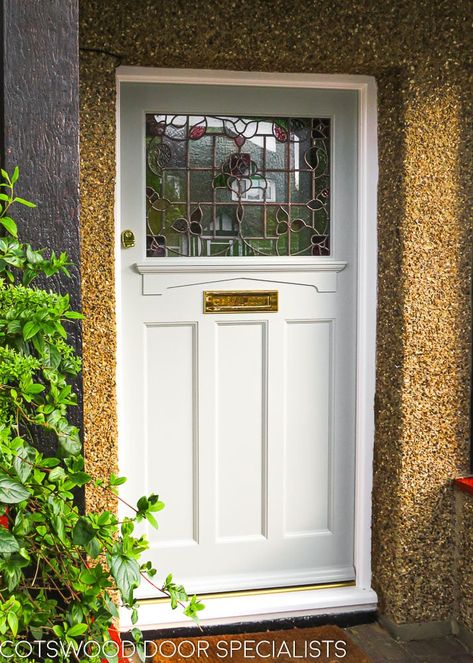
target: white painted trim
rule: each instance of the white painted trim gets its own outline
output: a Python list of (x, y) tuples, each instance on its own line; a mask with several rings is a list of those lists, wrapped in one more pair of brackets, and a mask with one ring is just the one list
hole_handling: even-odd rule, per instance
[(377, 193), (378, 171), (377, 132), (377, 90), (374, 78), (369, 78), (359, 91), (358, 133), (359, 137), (358, 164), (358, 271), (357, 294), (357, 386), (356, 409), (356, 455), (355, 478), (355, 537), (354, 558), (357, 587), (364, 589), (371, 588), (371, 533), (374, 430), (374, 411), (376, 356), (377, 253)]
[[(376, 198), (378, 174), (377, 161), (377, 92), (375, 79), (369, 76), (314, 74), (298, 74), (149, 68), (120, 66), (116, 69), (117, 87), (117, 180), (115, 212), (116, 216), (116, 293), (120, 287), (119, 250), (120, 224), (119, 193), (119, 103), (121, 82), (248, 86), (358, 90), (359, 101), (358, 220), (357, 348), (356, 462), (355, 495), (355, 535), (354, 558), (356, 573), (356, 587), (240, 597), (230, 597), (207, 600), (206, 623), (224, 623), (244, 619), (265, 619), (277, 616), (341, 612), (374, 609), (378, 599), (371, 587), (371, 504), (374, 427), (375, 361), (377, 273)], [(140, 610), (140, 625), (144, 628), (170, 626), (183, 623), (185, 618), (179, 615), (165, 616), (166, 604), (145, 604)], [(117, 339), (118, 420), (120, 429), (121, 394), (120, 383), (121, 357), (123, 350), (119, 332)], [(122, 612), (122, 627), (126, 628), (130, 625), (126, 610)], [(139, 264), (144, 274), (151, 266)], [(121, 319), (121, 311), (117, 305), (117, 324)]]
[[(355, 587), (336, 588), (243, 596), (205, 599), (205, 619), (200, 620), (202, 625), (234, 623), (238, 621), (258, 622), (263, 620), (306, 615), (348, 613), (375, 610), (377, 605), (377, 598), (374, 590)], [(158, 628), (191, 627), (189, 620), (178, 610), (172, 611), (168, 603), (144, 603), (139, 608), (139, 625), (142, 630), (150, 630)], [(120, 617), (122, 631), (127, 631), (131, 626), (130, 613), (122, 609)]]
[(278, 259), (272, 258), (263, 262), (254, 263), (254, 259), (234, 258), (224, 260), (210, 260), (203, 262), (185, 258), (173, 258), (171, 262), (163, 262), (159, 263), (155, 261), (135, 264), (135, 269), (139, 274), (186, 273), (202, 273), (229, 272), (233, 273), (250, 272), (287, 272), (290, 265), (290, 273), (299, 271), (312, 273), (321, 272), (340, 272), (346, 267), (347, 263), (342, 261), (335, 261), (319, 262), (299, 260), (285, 261), (283, 256)]
[(311, 74), (256, 72), (245, 72), (225, 70), (191, 69), (177, 69), (119, 66), (116, 70), (117, 83), (125, 82), (148, 83), (172, 83), (206, 85), (230, 85), (302, 88), (358, 90), (370, 88), (375, 89), (374, 79), (370, 76), (333, 74)]

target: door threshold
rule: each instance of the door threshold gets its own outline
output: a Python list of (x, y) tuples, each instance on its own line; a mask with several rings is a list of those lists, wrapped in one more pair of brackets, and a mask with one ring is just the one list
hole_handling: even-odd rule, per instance
[[(332, 583), (321, 583), (310, 585), (279, 587), (266, 588), (242, 590), (233, 590), (221, 592), (198, 593), (198, 597), (202, 600), (237, 597), (295, 592), (337, 588), (344, 587), (354, 587), (356, 584), (355, 580), (351, 580)], [(137, 600), (139, 605), (150, 604), (170, 603), (169, 597), (158, 597), (156, 598), (146, 598)]]
[[(239, 592), (229, 593), (223, 596), (214, 594), (205, 599), (205, 610), (200, 614), (202, 627), (220, 625), (229, 625), (241, 622), (261, 622), (269, 620), (317, 615), (332, 616), (343, 614), (377, 610), (377, 596), (373, 589), (356, 586), (352, 582), (348, 583), (337, 583), (337, 586), (325, 586), (294, 588), (289, 592), (285, 588), (243, 595)], [(172, 610), (168, 600), (151, 602), (145, 600), (140, 602), (137, 626), (143, 631), (150, 631), (186, 627), (199, 632), (199, 626), (191, 624), (189, 619), (178, 609)], [(127, 632), (132, 626), (130, 610), (122, 608), (120, 612), (120, 629)]]

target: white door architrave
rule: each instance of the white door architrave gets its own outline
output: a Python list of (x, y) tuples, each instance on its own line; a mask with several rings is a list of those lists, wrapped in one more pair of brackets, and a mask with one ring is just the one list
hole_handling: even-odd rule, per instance
[[(120, 66), (117, 71), (117, 181), (116, 204), (116, 256), (117, 294), (122, 289), (120, 234), (122, 230), (120, 144), (120, 87), (122, 83), (163, 84), (211, 86), (236, 86), (326, 90), (351, 90), (356, 92), (358, 101), (357, 180), (357, 210), (358, 226), (356, 250), (357, 272), (356, 289), (356, 369), (354, 512), (354, 529), (353, 552), (355, 580), (352, 586), (311, 589), (262, 591), (252, 594), (239, 593), (206, 599), (205, 623), (224, 623), (243, 619), (253, 620), (290, 614), (333, 613), (372, 609), (376, 608), (376, 595), (371, 588), (370, 532), (371, 522), (372, 459), (374, 430), (373, 412), (375, 372), (376, 264), (377, 260), (376, 225), (377, 152), (376, 85), (373, 78), (362, 76), (251, 73), (223, 71), (158, 69)], [(123, 306), (117, 306), (118, 335), (117, 368), (119, 436), (119, 456), (122, 473), (127, 474), (126, 465), (130, 447), (123, 438), (124, 402), (123, 359), (126, 352), (122, 336)], [(172, 612), (166, 602), (148, 600), (140, 606), (140, 627), (148, 628), (185, 624), (185, 618), (176, 611)], [(181, 264), (178, 269), (170, 265), (160, 266), (160, 272), (167, 272), (178, 288), (186, 271), (231, 271), (214, 260), (213, 268), (199, 267), (195, 261), (188, 265)], [(158, 283), (152, 280), (156, 269), (145, 260), (141, 260), (135, 265), (143, 280), (143, 294), (157, 294)], [(345, 264), (331, 261), (331, 269), (320, 267), (317, 278), (326, 284)], [(127, 611), (121, 612), (121, 626), (125, 629), (131, 625)], [(239, 270), (255, 272), (255, 267), (242, 261)], [(281, 267), (274, 262), (274, 272)], [(305, 270), (301, 260), (299, 271)]]

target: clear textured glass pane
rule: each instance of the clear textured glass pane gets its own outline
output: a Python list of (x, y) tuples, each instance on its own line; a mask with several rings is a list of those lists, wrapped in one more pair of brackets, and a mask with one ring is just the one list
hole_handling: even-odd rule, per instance
[(226, 202), (230, 203), (234, 197), (234, 191), (226, 186), (220, 187), (214, 187), (215, 191), (216, 201), (219, 202)]
[(264, 237), (264, 213), (263, 206), (244, 205), (242, 208), (241, 229), (241, 234), (244, 238), (255, 237)]
[(146, 115), (146, 217), (148, 255), (152, 257), (176, 256), (311, 255), (328, 255), (330, 224), (330, 119), (168, 115), (156, 113)]
[(292, 143), (290, 153), (290, 165), (291, 169), (297, 170), (308, 168), (304, 158), (306, 152), (312, 147), (311, 136), (312, 127), (310, 121), (307, 120), (291, 119), (292, 135)]
[(237, 147), (233, 139), (231, 139), (224, 135), (215, 136), (215, 165), (218, 170), (220, 170), (225, 162), (231, 154), (235, 153)]
[(207, 136), (205, 135), (197, 140), (189, 140), (187, 143), (189, 151), (189, 164), (191, 168), (211, 168), (213, 165), (213, 155), (214, 139), (211, 135)]
[(277, 207), (268, 207), (266, 211), (266, 237), (276, 238), (277, 236), (276, 231), (278, 223), (277, 216)]
[(173, 202), (185, 202), (187, 198), (187, 185), (186, 174), (184, 171), (172, 170), (163, 170), (164, 188), (162, 191), (162, 197), (168, 201)]
[(209, 170), (198, 170), (196, 171), (190, 171), (190, 200), (195, 203), (206, 202), (211, 202), (213, 190), (212, 184), (213, 176), (213, 171)]
[(266, 194), (266, 198), (267, 202), (277, 203), (275, 202), (288, 203), (288, 173), (280, 171), (266, 171), (266, 178), (267, 183)]
[(264, 148), (263, 150), (264, 140), (259, 136), (257, 135), (253, 137), (246, 140), (242, 149), (250, 155), (252, 161), (254, 161), (258, 168), (262, 168), (263, 160)]
[(220, 205), (216, 207), (215, 216), (215, 232), (216, 236), (236, 236), (238, 232), (237, 209), (237, 205)]
[(286, 143), (282, 143), (273, 136), (268, 136), (265, 141), (266, 147), (265, 153), (266, 169), (284, 169), (288, 167), (287, 158), (288, 147)]
[(290, 174), (291, 182), (291, 202), (304, 203), (312, 198), (312, 189), (313, 177), (311, 172), (305, 171), (295, 171)]
[[(299, 205), (291, 205), (291, 224), (294, 225), (295, 220), (301, 220), (306, 224), (312, 226), (313, 224), (313, 213), (310, 209), (305, 206)], [(302, 224), (296, 224), (296, 228), (300, 226)]]
[(202, 214), (202, 218), (201, 222), (202, 228), (202, 235), (208, 237), (212, 237), (214, 232), (214, 210), (213, 206), (209, 205), (201, 205)]

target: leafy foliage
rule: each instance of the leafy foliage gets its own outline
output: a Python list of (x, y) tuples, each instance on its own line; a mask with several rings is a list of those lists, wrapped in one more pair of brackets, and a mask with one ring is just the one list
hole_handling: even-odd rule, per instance
[[(90, 484), (115, 494), (125, 478), (112, 475), (108, 481), (95, 480), (85, 471), (78, 429), (68, 419), (69, 408), (78, 402), (72, 383), (82, 365), (68, 341), (68, 327), (82, 315), (70, 309), (69, 297), (34, 287), (33, 282), (40, 275), (48, 277), (61, 272), (68, 275), (69, 262), (66, 253), (45, 255), (45, 250), (35, 250), (18, 240), (16, 223), (8, 214), (13, 203), (35, 207), (32, 203), (16, 196), (14, 191), (19, 172), (17, 167), (11, 177), (2, 169), (0, 188), (0, 224), (7, 234), (0, 238), (0, 514), (9, 526), (0, 528), (0, 643), (10, 640), (60, 639), (72, 643), (89, 639), (104, 644), (110, 640), (109, 629), (118, 612), (114, 597), (117, 593), (122, 605), (132, 610), (132, 622), (137, 623), (138, 613), (134, 592), (144, 577), (152, 585), (156, 571), (149, 562), (141, 560), (149, 545), (145, 537), (134, 535), (135, 525), (144, 520), (157, 528), (155, 516), (164, 506), (157, 495), (143, 496), (120, 523), (112, 512), (80, 514), (74, 500), (73, 489)], [(172, 607), (182, 606), (186, 615), (197, 621), (202, 605), (196, 597), (189, 598), (184, 588), (174, 583), (170, 574), (159, 590), (170, 598)], [(40, 431), (57, 439), (56, 457), (46, 457), (34, 447)], [(54, 660), (100, 660), (88, 657), (82, 659), (73, 653), (61, 655)], [(142, 634), (135, 628), (132, 635), (142, 648)], [(111, 661), (117, 661), (116, 655), (109, 655)]]

